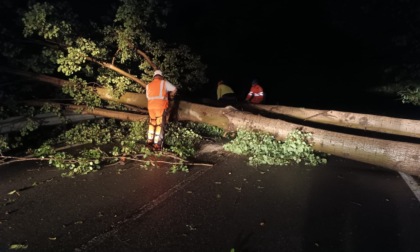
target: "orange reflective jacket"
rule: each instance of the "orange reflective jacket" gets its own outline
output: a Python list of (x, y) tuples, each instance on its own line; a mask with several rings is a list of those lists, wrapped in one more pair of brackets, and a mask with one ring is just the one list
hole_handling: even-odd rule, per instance
[(248, 101), (252, 103), (261, 103), (264, 99), (264, 94), (263, 89), (260, 85), (256, 84), (255, 84), (253, 85), (252, 85), (251, 89), (246, 98), (246, 101)]
[(165, 84), (165, 80), (161, 78), (154, 78), (146, 87), (146, 96), (148, 100), (148, 108), (151, 109), (166, 109), (168, 106), (168, 95), (167, 90)]

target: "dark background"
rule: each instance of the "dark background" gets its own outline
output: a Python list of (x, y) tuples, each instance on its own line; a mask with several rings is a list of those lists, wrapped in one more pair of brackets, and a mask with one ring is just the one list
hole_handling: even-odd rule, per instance
[(384, 71), (388, 66), (402, 63), (404, 55), (396, 44), (397, 37), (413, 29), (412, 15), (418, 12), (418, 4), (413, 1), (384, 0), (380, 1), (344, 0), (295, 1), (263, 1), (179, 0), (173, 2), (173, 10), (169, 16), (167, 35), (193, 48), (208, 66), (209, 83), (197, 94), (214, 98), (217, 80), (223, 79), (232, 86), (241, 98), (245, 96), (253, 78), (258, 78), (267, 92), (268, 102), (275, 103), (305, 97), (330, 97), (335, 94), (355, 93), (386, 84), (389, 80), (385, 79)]
[[(252, 79), (259, 79), (267, 95), (267, 103), (276, 104), (314, 107), (324, 101), (328, 103), (324, 107), (346, 101), (351, 103), (361, 101), (357, 96), (376, 87), (394, 83), (393, 76), (386, 71), (392, 66), (398, 66), (404, 70), (408, 69), (415, 64), (419, 65), (420, 31), (420, 0), (260, 0), (256, 1), (236, 0), (168, 0), (171, 8), (166, 19), (168, 28), (161, 34), (165, 40), (188, 45), (202, 60), (207, 66), (208, 83), (193, 96), (216, 99), (216, 83), (223, 79), (234, 89), (240, 99), (244, 99), (249, 90)], [(99, 3), (92, 1), (71, 1), (76, 11), (87, 19), (112, 11), (111, 5), (119, 5), (117, 0), (105, 0)], [(367, 93), (365, 98), (370, 102), (369, 97), (373, 93)], [(26, 6), (26, 1), (20, 0), (22, 6)]]

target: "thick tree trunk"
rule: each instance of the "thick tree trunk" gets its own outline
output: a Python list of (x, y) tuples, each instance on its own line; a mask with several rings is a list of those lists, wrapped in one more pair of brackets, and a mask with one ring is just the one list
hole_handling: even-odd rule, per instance
[(100, 96), (100, 98), (105, 100), (117, 102), (141, 108), (147, 108), (147, 100), (145, 94), (143, 94), (128, 92), (124, 93), (120, 98), (116, 98), (112, 96), (111, 91), (110, 93), (108, 89), (102, 88), (97, 88), (95, 89), (96, 93)]
[[(111, 92), (107, 89), (99, 87), (92, 89), (97, 93), (100, 98), (105, 100), (117, 102), (142, 108), (147, 108), (147, 100), (145, 94), (141, 94), (137, 93), (127, 92), (119, 98), (114, 97)], [(0, 66), (0, 72), (5, 72), (11, 74), (28, 78), (35, 80), (53, 85), (61, 88), (65, 86), (71, 84), (69, 81), (54, 77), (41, 74), (32, 73), (25, 71), (17, 69), (8, 68), (6, 67)]]
[(420, 138), (420, 121), (416, 120), (397, 118), (367, 114), (363, 114), (350, 112), (345, 112), (330, 110), (321, 110), (283, 106), (265, 105), (251, 105), (258, 109), (272, 113), (281, 114), (300, 119), (306, 121), (327, 124), (350, 128), (365, 130), (384, 133), (405, 136)]
[(288, 134), (296, 129), (306, 132), (312, 133), (311, 143), (314, 150), (366, 163), (383, 167), (413, 175), (420, 176), (420, 144), (416, 144), (378, 139), (340, 133), (315, 128), (307, 127), (277, 119), (271, 119), (245, 112), (239, 111), (232, 107), (222, 108), (217, 108), (184, 102), (180, 102), (178, 113), (179, 120), (185, 120), (205, 123), (217, 126), (227, 130), (236, 130), (240, 129), (255, 130), (268, 133), (273, 135), (279, 140), (284, 141)]
[[(117, 111), (99, 108), (91, 108), (86, 106), (80, 105), (67, 104), (63, 104), (51, 102), (50, 105), (59, 106), (63, 109), (74, 112), (84, 115), (91, 115), (109, 118), (126, 121), (142, 121), (147, 120), (148, 116), (143, 114), (139, 114), (130, 112)], [(42, 106), (46, 102), (33, 101), (29, 101), (25, 103), (33, 106)]]
[[(420, 138), (420, 120), (414, 120), (373, 115), (348, 112), (344, 112), (329, 110), (319, 110), (304, 108), (299, 108), (283, 106), (265, 105), (252, 105), (250, 106), (242, 105), (246, 108), (253, 109), (257, 108), (259, 110), (277, 114), (281, 114), (307, 121), (326, 124), (335, 125), (348, 128), (360, 129), (365, 130), (383, 133)], [(144, 94), (127, 92), (119, 98), (113, 97), (109, 90), (102, 88), (94, 88), (101, 99), (117, 102), (137, 107), (143, 108), (147, 108), (147, 100)], [(44, 75), (29, 73), (25, 71), (0, 67), (0, 71), (11, 73), (21, 76), (31, 78), (57, 86), (61, 87), (70, 82), (61, 79)]]
[[(176, 111), (177, 119), (181, 121), (191, 121), (204, 123), (216, 126), (229, 131), (236, 131), (240, 129), (261, 131), (273, 135), (280, 141), (284, 141), (289, 133), (296, 129), (313, 134), (310, 140), (314, 150), (370, 164), (413, 175), (420, 176), (420, 144), (416, 144), (386, 140), (365, 137), (329, 131), (295, 124), (277, 119), (270, 119), (262, 116), (240, 111), (232, 107), (221, 108), (213, 107), (181, 101), (175, 105)], [(89, 109), (74, 105), (66, 105), (66, 109), (77, 111), (83, 109), (82, 113), (103, 116), (123, 120), (140, 121), (147, 120), (147, 116), (138, 114), (100, 109)]]
[[(256, 130), (272, 134), (279, 140), (284, 140), (289, 133), (296, 129), (312, 133), (311, 143), (316, 151), (327, 153), (338, 156), (383, 167), (413, 175), (420, 176), (420, 145), (416, 144), (394, 141), (371, 138), (335, 132), (305, 126), (288, 122), (278, 119), (271, 119), (262, 116), (236, 110), (232, 107), (222, 108), (213, 107), (181, 101), (174, 106), (178, 119), (205, 123), (211, 125), (217, 126), (226, 130), (235, 131), (239, 129)], [(305, 120), (318, 117), (318, 122), (327, 123), (348, 127), (377, 131), (408, 136), (418, 137), (420, 126), (418, 121), (392, 118), (334, 111), (321, 111), (301, 109), (300, 110), (288, 109), (284, 107), (273, 106), (259, 107), (267, 111), (295, 116)], [(115, 101), (138, 107), (145, 107), (146, 101), (144, 94), (138, 94), (128, 93), (119, 99), (114, 98), (105, 90), (99, 88), (95, 90), (102, 99)], [(105, 112), (98, 109), (84, 111), (84, 113), (128, 120), (145, 120), (146, 116), (140, 117), (127, 115), (119, 116), (117, 111)], [(66, 83), (59, 79), (37, 75), (36, 79), (59, 86)], [(74, 109), (69, 104), (68, 109)]]

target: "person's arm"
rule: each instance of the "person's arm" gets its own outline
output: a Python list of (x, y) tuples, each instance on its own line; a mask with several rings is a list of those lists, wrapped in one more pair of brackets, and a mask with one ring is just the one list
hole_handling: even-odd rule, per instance
[(165, 82), (167, 93), (168, 91), (168, 96), (171, 100), (174, 99), (175, 96), (177, 92), (177, 88), (170, 82), (166, 80)]
[(254, 94), (251, 90), (247, 95), (246, 99), (244, 100), (247, 101), (251, 101), (253, 99), (254, 95)]
[(172, 91), (170, 91), (170, 99), (173, 100), (177, 92), (177, 88), (176, 88)]

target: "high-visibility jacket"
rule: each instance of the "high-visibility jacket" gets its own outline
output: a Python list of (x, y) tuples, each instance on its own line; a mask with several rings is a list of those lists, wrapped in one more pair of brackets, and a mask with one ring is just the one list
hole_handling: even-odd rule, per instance
[(218, 100), (223, 96), (226, 94), (232, 94), (230, 93), (234, 94), (234, 90), (233, 92), (232, 88), (225, 84), (219, 84), (217, 88), (217, 100)]
[(250, 92), (247, 94), (246, 101), (248, 101), (252, 103), (257, 103), (255, 104), (261, 103), (264, 99), (264, 94), (263, 89), (260, 85), (256, 84), (253, 84), (251, 87)]
[(148, 109), (165, 109), (167, 108), (169, 103), (168, 100), (168, 92), (175, 91), (176, 87), (168, 81), (160, 77), (155, 77), (146, 87), (146, 96), (148, 100)]

